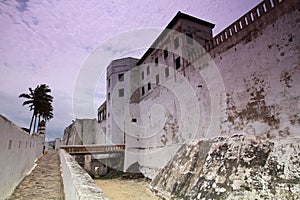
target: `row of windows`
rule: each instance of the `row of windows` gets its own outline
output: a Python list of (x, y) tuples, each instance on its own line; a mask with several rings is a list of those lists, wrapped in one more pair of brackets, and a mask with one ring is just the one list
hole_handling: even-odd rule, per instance
[[(193, 44), (193, 35), (190, 33), (185, 33), (187, 43), (189, 44)], [(180, 57), (177, 57), (175, 60), (175, 65), (176, 69), (179, 69), (181, 65), (180, 61)], [(166, 47), (163, 51), (163, 56), (165, 60), (167, 58), (169, 54), (168, 51), (168, 47)], [(177, 36), (174, 40), (174, 46), (176, 50), (179, 46), (179, 39)], [(119, 82), (123, 82), (124, 80), (124, 73), (120, 73), (122, 74), (118, 74), (118, 80)], [(159, 61), (157, 56), (154, 60), (155, 61), (155, 65), (158, 66)], [(146, 71), (148, 76), (150, 73), (150, 66), (147, 66), (147, 67)], [(141, 74), (142, 81), (143, 79), (144, 81), (145, 76), (143, 71)], [(110, 77), (108, 80), (108, 87), (110, 87)]]
[[(160, 78), (159, 74), (156, 74), (155, 79), (155, 83), (157, 86), (160, 82)], [(168, 78), (170, 74), (169, 69), (167, 66), (165, 69), (165, 77)], [(146, 91), (146, 87), (144, 86), (142, 86), (141, 90), (142, 96), (145, 95)], [(147, 87), (147, 91), (150, 91), (152, 88), (152, 86), (150, 82), (148, 82)]]
[[(9, 140), (8, 143), (8, 150), (12, 149), (13, 140)], [(29, 147), (29, 148), (34, 147), (34, 142), (33, 145), (31, 141), (29, 144)], [(19, 150), (21, 147), (22, 141), (19, 141), (18, 146)], [(25, 144), (25, 148), (27, 148), (28, 147), (28, 143), (26, 140)]]
[[(181, 67), (181, 58), (179, 57), (178, 56), (175, 60), (175, 68), (178, 69)], [(145, 78), (145, 73), (143, 70), (141, 73), (141, 80), (144, 80)], [(150, 73), (150, 66), (148, 65), (146, 69), (146, 72), (148, 76)], [(166, 69), (169, 70), (168, 66)]]

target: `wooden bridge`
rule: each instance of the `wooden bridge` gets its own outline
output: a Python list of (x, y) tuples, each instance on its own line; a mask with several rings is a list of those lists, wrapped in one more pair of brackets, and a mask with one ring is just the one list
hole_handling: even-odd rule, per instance
[(98, 154), (102, 154), (117, 153), (124, 152), (125, 150), (125, 145), (123, 144), (117, 144), (115, 145), (75, 145), (61, 146), (60, 148), (65, 150), (67, 152), (72, 155), (81, 155)]

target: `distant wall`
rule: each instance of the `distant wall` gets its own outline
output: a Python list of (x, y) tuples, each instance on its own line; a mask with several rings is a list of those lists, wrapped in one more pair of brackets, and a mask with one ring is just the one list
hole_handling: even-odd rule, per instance
[(42, 135), (30, 135), (24, 131), (19, 127), (12, 122), (5, 118), (4, 116), (0, 115), (0, 131), (1, 129), (0, 151), (0, 199), (4, 199), (8, 197), (23, 178), (31, 171), (34, 166), (34, 161), (42, 154), (43, 144), (46, 138)]
[(76, 119), (75, 121), (64, 130), (64, 135), (63, 144), (66, 145), (75, 145), (100, 144), (104, 144), (107, 142), (105, 136), (105, 134), (99, 123), (96, 119)]
[(106, 199), (102, 191), (95, 183), (85, 170), (82, 169), (72, 156), (67, 153), (63, 150), (61, 148), (60, 152), (60, 156), (62, 168), (63, 180), (65, 199), (68, 200), (96, 199), (102, 200)]

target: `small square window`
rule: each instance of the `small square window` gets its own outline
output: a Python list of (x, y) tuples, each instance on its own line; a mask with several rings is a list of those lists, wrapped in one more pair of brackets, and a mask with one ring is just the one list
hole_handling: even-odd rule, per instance
[(132, 118), (132, 120), (131, 121), (136, 123), (137, 121), (137, 119), (136, 118)]
[(118, 79), (120, 82), (124, 81), (124, 74), (122, 73), (123, 74), (118, 74)]
[(148, 86), (148, 91), (151, 90), (151, 83), (149, 81)]
[(150, 73), (150, 66), (147, 66), (147, 75), (151, 74)]
[(142, 86), (142, 95), (146, 94), (145, 93), (145, 88), (146, 87)]
[(176, 39), (174, 41), (174, 46), (176, 50), (179, 46), (179, 40), (177, 36)]
[(144, 72), (145, 71), (141, 72), (141, 79), (144, 80)]
[(159, 83), (159, 74), (157, 74), (156, 77), (156, 85), (160, 84)]
[(119, 90), (119, 97), (123, 97), (124, 95), (124, 88), (120, 89)]
[(190, 33), (186, 33), (186, 40), (188, 44), (193, 44), (193, 35)]
[(165, 76), (166, 78), (169, 77), (169, 67), (166, 67), (165, 70)]
[(168, 56), (168, 48), (165, 48), (164, 51), (164, 58), (166, 59)]
[(158, 66), (158, 57), (156, 57), (155, 60), (155, 66)]
[(180, 59), (180, 57), (177, 57), (175, 61), (176, 70), (177, 68), (178, 70), (181, 66)]

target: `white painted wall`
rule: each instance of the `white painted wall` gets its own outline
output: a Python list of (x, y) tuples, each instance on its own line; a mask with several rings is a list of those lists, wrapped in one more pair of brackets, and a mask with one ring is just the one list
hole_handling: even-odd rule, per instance
[(8, 197), (23, 178), (33, 169), (35, 160), (42, 154), (43, 144), (45, 141), (44, 135), (30, 135), (24, 131), (19, 127), (12, 122), (5, 118), (4, 116), (0, 115), (0, 128), (1, 132), (0, 149), (0, 188), (0, 199), (4, 199)]
[(82, 145), (95, 144), (105, 144), (107, 141), (105, 137), (105, 134), (99, 123), (96, 119), (76, 119), (72, 124), (65, 129), (64, 134), (63, 144), (66, 145), (79, 145), (84, 144)]
[[(265, 15), (260, 19), (239, 32), (231, 38), (210, 51), (212, 58), (204, 56), (197, 59), (184, 69), (179, 69), (175, 75), (172, 70), (173, 62), (169, 58), (164, 61), (162, 52), (157, 51), (147, 57), (143, 65), (139, 66), (140, 72), (135, 72), (140, 78), (140, 73), (144, 72), (145, 79), (140, 81), (140, 87), (147, 86), (148, 81), (154, 84), (149, 92), (146, 88), (146, 93), (138, 104), (139, 108), (138, 129), (132, 129), (138, 137), (127, 136), (126, 142), (125, 169), (137, 160), (142, 167), (146, 176), (153, 177), (156, 170), (165, 164), (173, 156), (175, 152), (170, 151), (169, 147), (190, 139), (204, 137), (209, 138), (224, 134), (230, 134), (243, 133), (273, 137), (288, 135), (299, 135), (300, 117), (299, 99), (300, 95), (299, 36), (300, 28), (298, 24), (299, 11), (291, 9), (293, 2), (285, 1), (282, 8), (277, 8)], [(159, 56), (159, 62), (170, 66), (170, 78), (165, 78), (163, 65), (161, 69), (153, 65), (155, 56)], [(158, 73), (160, 78), (160, 86), (155, 86), (155, 77)], [(152, 63), (149, 76), (146, 72), (148, 63)], [(172, 46), (172, 41), (161, 45)], [(194, 103), (193, 98), (197, 98), (198, 104)]]
[(82, 169), (72, 156), (67, 153), (62, 149), (60, 151), (60, 157), (62, 169), (63, 182), (64, 188), (65, 199), (68, 200), (79, 200), (88, 199), (103, 200), (107, 200), (107, 199), (103, 193), (103, 192), (96, 184), (86, 171)]

